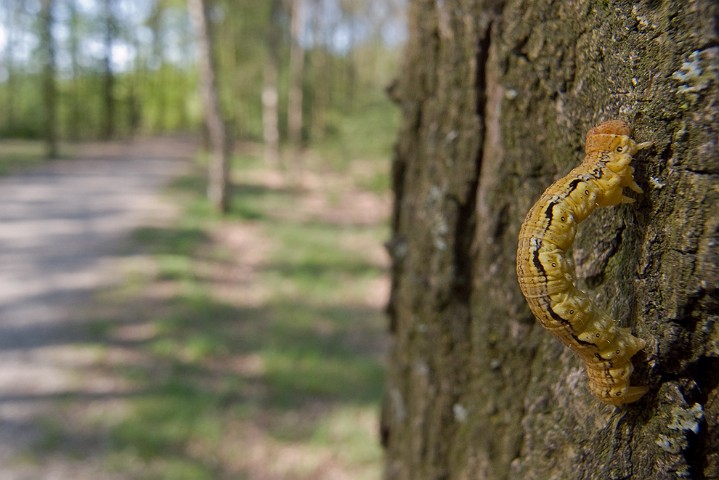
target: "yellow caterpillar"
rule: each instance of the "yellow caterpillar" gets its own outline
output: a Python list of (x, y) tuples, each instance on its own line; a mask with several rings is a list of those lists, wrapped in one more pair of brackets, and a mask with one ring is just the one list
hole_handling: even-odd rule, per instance
[(585, 364), (591, 390), (601, 401), (614, 405), (635, 402), (647, 392), (647, 386), (629, 386), (632, 369), (631, 357), (645, 347), (645, 341), (632, 335), (629, 329), (617, 327), (616, 322), (605, 313), (597, 309), (587, 294), (575, 286), (575, 275), (566, 253), (573, 243), (578, 224), (587, 218), (596, 208), (635, 202), (632, 198), (625, 196), (622, 190), (627, 187), (636, 192), (643, 192), (633, 178), (634, 169), (630, 164), (634, 153), (649, 146), (651, 142), (637, 144), (630, 136), (631, 130), (627, 123), (619, 120), (611, 120), (594, 127), (587, 134), (584, 160), (566, 176), (551, 185), (529, 211), (520, 229), (517, 256), (517, 271), (520, 287), (533, 313), (541, 323), (563, 343), (575, 352)]

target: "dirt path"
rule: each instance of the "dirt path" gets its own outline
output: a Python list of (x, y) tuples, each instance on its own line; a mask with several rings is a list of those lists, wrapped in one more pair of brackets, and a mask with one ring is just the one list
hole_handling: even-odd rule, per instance
[[(58, 161), (35, 171), (0, 179), (0, 336), (0, 466), (3, 479), (32, 478), (13, 473), (13, 465), (26, 447), (36, 441), (43, 428), (37, 421), (60, 398), (76, 391), (80, 365), (87, 360), (73, 353), (73, 346), (82, 342), (87, 328), (74, 319), (71, 312), (88, 299), (93, 291), (112, 283), (114, 259), (118, 256), (123, 242), (134, 228), (155, 222), (171, 214), (172, 208), (162, 202), (158, 190), (188, 167), (188, 159), (195, 149), (188, 140), (163, 139), (99, 145), (83, 148), (79, 159)], [(84, 393), (99, 396), (112, 386), (94, 385), (95, 391)]]

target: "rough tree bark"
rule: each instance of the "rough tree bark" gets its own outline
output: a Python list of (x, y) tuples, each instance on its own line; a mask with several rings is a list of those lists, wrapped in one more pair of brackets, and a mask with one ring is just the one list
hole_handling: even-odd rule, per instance
[(210, 145), (210, 154), (208, 180), (208, 197), (213, 206), (220, 212), (227, 212), (229, 205), (229, 143), (226, 125), (222, 117), (219, 100), (213, 44), (209, 21), (206, 10), (206, 0), (188, 0), (188, 8), (195, 28), (198, 47), (198, 57), (200, 73), (200, 91), (203, 107), (206, 127), (209, 135)]
[[(387, 479), (576, 479), (719, 478), (719, 197), (719, 88), (718, 5), (714, 0), (616, 2), (531, 0), (411, 0), (409, 13), (410, 35), (401, 76), (391, 92), (404, 113), (393, 165), (395, 203), (392, 240), (387, 244), (393, 259), (393, 283), (389, 309), (393, 341), (381, 430), (387, 451)], [(635, 384), (650, 385), (650, 392), (639, 402), (619, 409), (602, 404), (589, 393), (581, 362), (535, 322), (517, 285), (515, 263), (518, 230), (527, 211), (544, 189), (580, 162), (585, 134), (593, 125), (613, 117), (630, 121), (638, 141), (654, 141), (655, 147), (635, 158), (636, 180), (646, 191), (636, 204), (599, 210), (580, 226), (573, 253), (579, 280), (602, 307), (649, 344), (635, 359)]]

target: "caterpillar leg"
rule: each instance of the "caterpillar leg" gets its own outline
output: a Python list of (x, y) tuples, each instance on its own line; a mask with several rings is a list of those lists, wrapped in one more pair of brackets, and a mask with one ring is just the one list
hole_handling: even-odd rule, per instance
[(627, 204), (635, 203), (636, 201), (635, 199), (624, 195), (622, 195), (620, 202), (620, 203)]
[(648, 390), (648, 386), (632, 386), (627, 388), (621, 395), (612, 397), (605, 400), (603, 400), (607, 403), (618, 406), (621, 405), (635, 402), (639, 400), (640, 398), (646, 394)]
[[(634, 167), (629, 167), (631, 174), (628, 178), (632, 181), (625, 186), (629, 187), (633, 191), (639, 193), (643, 193), (643, 189), (637, 184), (633, 177), (634, 171)], [(653, 146), (653, 142), (643, 142), (635, 145), (634, 147), (632, 155), (637, 152), (641, 150), (649, 148)], [(635, 201), (627, 197), (622, 198), (622, 203), (632, 203)]]
[[(635, 402), (647, 393), (649, 387), (645, 386), (629, 386), (625, 383), (629, 380), (627, 375), (625, 378), (617, 379), (618, 383), (614, 385), (607, 385), (603, 382), (592, 381), (590, 377), (589, 387), (594, 395), (603, 402), (609, 404), (617, 406)], [(628, 371), (629, 375), (632, 373)]]
[[(632, 176), (629, 177), (630, 182), (624, 186), (629, 188), (633, 191), (642, 194), (644, 193), (643, 189), (638, 185), (633, 177), (634, 169), (630, 166)], [(635, 199), (627, 196), (622, 193), (621, 203), (634, 203)]]
[(631, 175), (630, 180), (631, 178), (631, 182), (627, 185), (632, 191), (639, 193), (643, 193), (643, 189), (637, 184), (633, 176), (634, 172), (634, 168), (630, 166)]
[(632, 403), (638, 400), (647, 393), (649, 387), (645, 386), (633, 386), (628, 388), (624, 395), (623, 394), (624, 403)]

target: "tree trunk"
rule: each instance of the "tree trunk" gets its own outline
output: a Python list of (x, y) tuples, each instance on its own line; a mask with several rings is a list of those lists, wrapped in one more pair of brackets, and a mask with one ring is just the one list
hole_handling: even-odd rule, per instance
[(54, 0), (42, 0), (40, 16), (40, 45), (42, 56), (42, 93), (44, 110), (43, 115), (43, 121), (45, 145), (45, 156), (52, 159), (58, 156), (57, 121), (57, 101), (55, 43), (52, 30), (54, 22)]
[(302, 45), (301, 40), (304, 24), (304, 0), (293, 0), (291, 14), (291, 34), (289, 94), (288, 95), (288, 141), (294, 148), (297, 155), (301, 149), (302, 145), (303, 110), (304, 55), (304, 49)]
[[(719, 217), (718, 98), (719, 89), (718, 4), (712, 0), (637, 2), (455, 0), (451, 2), (411, 0), (409, 14), (410, 35), (400, 78), (391, 93), (403, 110), (403, 122), (393, 164), (395, 203), (392, 240), (387, 244), (393, 260), (390, 304), (392, 343), (382, 429), (387, 452), (386, 479), (621, 479), (719, 478)], [(599, 209), (580, 226), (573, 252), (579, 281), (597, 303), (648, 345), (634, 358), (634, 384), (651, 387), (639, 402), (622, 407), (605, 406), (590, 394), (581, 362), (535, 321), (518, 287), (515, 269), (518, 230), (527, 212), (545, 188), (580, 162), (585, 133), (593, 126), (612, 117), (627, 120), (635, 127), (635, 140), (655, 142), (652, 149), (635, 157), (636, 179), (645, 191), (635, 204)]]
[(114, 11), (114, 0), (104, 0), (104, 48), (103, 67), (102, 100), (103, 110), (102, 114), (103, 124), (101, 137), (106, 140), (111, 139), (115, 134), (115, 79), (112, 64), (112, 55), (113, 45), (116, 34), (116, 21)]
[(313, 141), (320, 141), (324, 138), (327, 125), (327, 111), (331, 101), (331, 77), (332, 73), (328, 56), (328, 51), (325, 40), (328, 35), (327, 30), (326, 14), (323, 8), (323, 0), (312, 0), (312, 16), (309, 24), (312, 35), (312, 48), (309, 55), (311, 76), (311, 93), (312, 101), (308, 124), (308, 137)]
[(164, 24), (164, 19), (166, 4), (163, 2), (159, 2), (154, 5), (151, 15), (148, 20), (148, 25), (152, 33), (152, 62), (157, 69), (152, 90), (157, 107), (155, 128), (159, 131), (164, 132), (168, 130), (168, 87), (169, 81), (167, 73), (166, 56), (166, 28)]
[(348, 42), (346, 60), (344, 65), (345, 69), (344, 74), (344, 80), (345, 86), (344, 91), (346, 104), (350, 106), (354, 103), (357, 87), (357, 63), (358, 37), (356, 15), (353, 8), (346, 8), (354, 6), (351, 4), (344, 4), (343, 14), (348, 25), (347, 40)]
[(268, 24), (267, 43), (267, 58), (264, 68), (264, 82), (262, 94), (263, 118), (264, 158), (270, 164), (276, 166), (280, 164), (279, 106), (279, 95), (278, 86), (280, 55), (280, 33), (279, 16), (281, 12), (282, 0), (271, 0), (270, 17)]
[(17, 40), (18, 34), (16, 30), (16, 23), (19, 16), (18, 12), (19, 8), (16, 4), (6, 5), (5, 18), (4, 17), (5, 25), (6, 43), (4, 49), (4, 59), (7, 76), (5, 83), (5, 99), (3, 106), (5, 121), (5, 130), (10, 131), (14, 128), (16, 123), (15, 106), (17, 99), (17, 90), (18, 84), (15, 63), (15, 51), (18, 42)]
[(67, 4), (68, 13), (69, 45), (69, 53), (72, 77), (72, 92), (69, 99), (70, 103), (67, 124), (67, 138), (74, 140), (79, 140), (80, 136), (82, 120), (82, 96), (80, 87), (82, 83), (80, 63), (80, 17), (76, 0), (70, 0)]
[(209, 135), (210, 145), (210, 150), (208, 193), (209, 200), (218, 211), (227, 212), (229, 204), (229, 144), (226, 127), (221, 114), (217, 86), (213, 44), (209, 21), (204, 0), (188, 0), (188, 6), (196, 31), (200, 76), (200, 86), (206, 126)]

